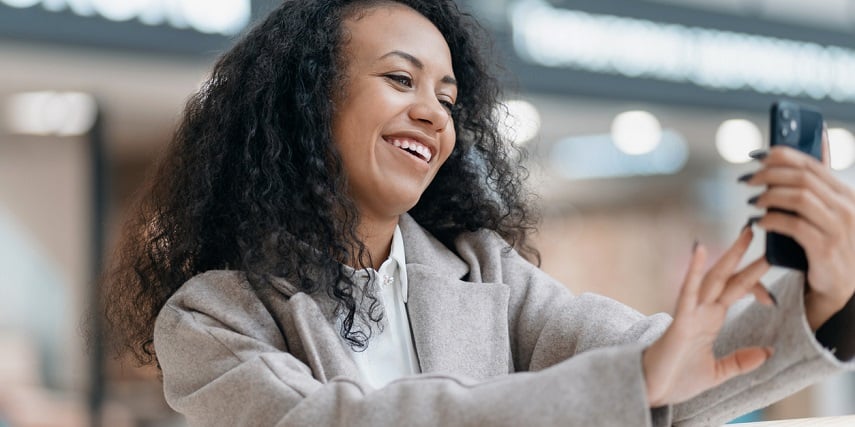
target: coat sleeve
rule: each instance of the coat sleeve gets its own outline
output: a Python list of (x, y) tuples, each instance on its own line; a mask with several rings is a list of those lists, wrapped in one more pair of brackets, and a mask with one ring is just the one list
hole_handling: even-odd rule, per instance
[[(831, 373), (853, 368), (853, 362), (842, 362), (818, 343), (804, 321), (801, 278), (792, 276), (773, 287), (781, 306), (775, 310), (745, 301), (734, 308), (715, 350), (721, 355), (744, 345), (773, 345), (776, 355), (758, 371), (732, 380), (674, 408), (648, 409), (641, 360), (642, 351), (665, 330), (670, 320), (665, 314), (648, 317), (612, 300), (594, 295), (573, 296), (560, 284), (512, 253), (482, 263), (480, 271), (472, 270), (470, 279), (512, 284), (508, 326), (515, 368), (525, 371), (486, 380), (439, 374), (422, 374), (398, 380), (375, 390), (354, 378), (338, 377), (319, 382), (317, 373), (287, 351), (286, 337), (278, 336), (261, 308), (224, 306), (215, 310), (197, 298), (173, 298), (162, 311), (155, 326), (155, 345), (162, 370), (167, 401), (193, 425), (216, 426), (380, 426), (657, 425), (715, 425), (772, 402)], [(236, 328), (235, 315), (261, 323), (249, 329)], [(248, 331), (272, 331), (266, 337)]]
[[(259, 336), (234, 327), (235, 321), (228, 316), (239, 311), (262, 323), (267, 322), (250, 307), (210, 310), (210, 304), (178, 295), (162, 310), (155, 327), (155, 345), (162, 369), (166, 399), (172, 407), (186, 416), (190, 426), (459, 426), (650, 425), (650, 411), (644, 397), (641, 361), (642, 344), (631, 343), (594, 349), (534, 372), (522, 372), (480, 381), (458, 375), (422, 374), (397, 380), (380, 389), (373, 389), (354, 378), (337, 377), (325, 382), (318, 381), (311, 368), (286, 351), (287, 345), (282, 338)], [(260, 323), (256, 330), (274, 330)]]
[[(770, 290), (778, 299), (779, 307), (768, 307), (753, 302), (749, 299), (743, 300), (729, 312), (729, 318), (717, 341), (715, 351), (720, 357), (738, 348), (749, 346), (771, 346), (775, 352), (772, 358), (755, 371), (733, 379), (674, 408), (674, 424), (682, 426), (709, 425), (721, 424), (734, 417), (758, 408), (764, 407), (828, 376), (847, 370), (855, 370), (855, 362), (850, 354), (838, 353), (836, 348), (827, 348), (819, 341), (808, 325), (804, 310), (804, 276), (792, 271), (770, 286)], [(855, 329), (850, 322), (844, 332), (840, 331), (838, 338), (842, 344), (855, 340)], [(851, 303), (842, 314), (850, 316)]]
[[(721, 357), (739, 348), (750, 346), (769, 346), (775, 349), (775, 355), (758, 370), (731, 380), (688, 401), (669, 408), (661, 408), (652, 412), (653, 425), (707, 426), (719, 425), (753, 410), (764, 407), (830, 375), (847, 370), (855, 370), (855, 362), (852, 358), (851, 342), (855, 341), (855, 329), (852, 322), (855, 317), (855, 305), (852, 301), (831, 320), (823, 342), (829, 349), (819, 342), (809, 328), (804, 311), (804, 277), (799, 273), (790, 273), (771, 285), (771, 292), (777, 296), (779, 307), (768, 307), (757, 303), (750, 298), (743, 299), (732, 307), (715, 346), (715, 353)], [(520, 367), (537, 370), (606, 346), (618, 346), (636, 343), (646, 348), (662, 334), (670, 322), (670, 317), (663, 314), (646, 317), (615, 301), (599, 296), (584, 294), (576, 298), (556, 289), (564, 287), (535, 267), (526, 267), (526, 262), (513, 252), (504, 254), (501, 268), (493, 267), (485, 271), (502, 271), (503, 281), (526, 284), (516, 287), (516, 312), (512, 314), (512, 325), (516, 328), (515, 357)]]
[[(855, 337), (855, 329), (851, 323), (845, 328), (837, 324), (836, 335), (826, 343), (830, 348), (823, 346), (810, 330), (804, 311), (804, 280), (801, 274), (790, 273), (772, 285), (771, 290), (777, 297), (779, 307), (770, 307), (759, 304), (749, 298), (739, 301), (732, 309), (715, 345), (715, 352), (720, 357), (740, 348), (752, 346), (769, 346), (775, 350), (773, 357), (757, 370), (724, 383), (684, 403), (651, 411), (653, 425), (700, 426), (721, 425), (750, 411), (767, 406), (831, 375), (847, 370), (855, 370), (855, 361), (847, 350)], [(634, 312), (618, 303), (601, 297), (582, 295), (575, 301), (555, 310), (549, 320), (541, 320), (544, 325), (537, 340), (530, 344), (531, 369), (552, 365), (566, 356), (573, 359), (605, 346), (625, 345), (630, 342), (636, 342), (646, 347), (660, 335), (668, 322), (653, 317), (632, 319)], [(852, 317), (850, 303), (835, 322)], [(587, 310), (586, 315), (573, 315), (576, 310)], [(545, 313), (551, 310), (547, 307), (538, 307)], [(579, 300), (589, 300), (579, 306)]]

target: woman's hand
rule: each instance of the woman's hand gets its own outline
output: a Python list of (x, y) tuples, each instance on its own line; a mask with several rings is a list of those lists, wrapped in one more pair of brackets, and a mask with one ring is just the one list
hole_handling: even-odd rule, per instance
[(770, 348), (756, 347), (740, 349), (720, 359), (716, 359), (713, 350), (714, 343), (725, 320), (727, 310), (736, 301), (752, 291), (760, 302), (772, 304), (772, 298), (758, 281), (770, 266), (763, 258), (759, 259), (737, 272), (737, 267), (753, 237), (750, 227), (745, 227), (736, 241), (707, 273), (703, 274), (706, 257), (705, 247), (697, 245), (694, 249), (689, 269), (681, 289), (673, 322), (660, 339), (644, 351), (643, 366), (647, 387), (648, 401), (652, 407), (682, 402), (735, 376), (746, 373), (762, 365), (773, 354)]
[(750, 185), (769, 187), (753, 201), (758, 208), (776, 208), (796, 212), (798, 216), (769, 210), (756, 224), (763, 229), (790, 236), (800, 244), (805, 250), (809, 266), (807, 274), (808, 291), (805, 296), (805, 309), (809, 325), (815, 331), (851, 299), (855, 290), (855, 192), (832, 175), (828, 166), (829, 161), (828, 136), (824, 130), (822, 143), (823, 151), (823, 164), (806, 154), (792, 148), (779, 146), (771, 149), (762, 161), (762, 168), (746, 181)]

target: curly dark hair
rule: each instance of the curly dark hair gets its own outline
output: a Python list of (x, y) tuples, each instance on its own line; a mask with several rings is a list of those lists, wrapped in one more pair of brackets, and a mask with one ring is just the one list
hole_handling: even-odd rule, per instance
[(410, 213), (416, 221), (449, 247), (460, 232), (493, 229), (513, 247), (539, 264), (539, 254), (526, 242), (537, 221), (524, 186), (525, 174), (520, 153), (500, 137), (495, 109), (500, 95), (499, 85), (485, 61), (486, 32), (451, 0), (286, 0), (251, 30), (218, 60), (206, 85), (188, 101), (181, 124), (126, 227), (105, 287), (106, 315), (119, 351), (130, 350), (142, 365), (157, 361), (152, 336), (155, 318), (169, 297), (190, 277), (215, 268), (243, 270), (252, 286), (267, 285), (271, 277), (283, 277), (307, 293), (323, 291), (336, 300), (343, 321), (340, 333), (355, 349), (365, 348), (371, 333), (353, 322), (356, 317), (378, 321), (375, 298), (368, 308), (354, 296), (354, 279), (342, 269), (342, 260), (365, 259), (366, 251), (356, 231), (359, 215), (347, 191), (347, 181), (332, 136), (336, 82), (344, 78), (343, 47), (348, 41), (342, 22), (381, 4), (401, 3), (421, 13), (439, 29), (449, 46), (459, 94), (453, 117), (457, 137), (455, 149)]

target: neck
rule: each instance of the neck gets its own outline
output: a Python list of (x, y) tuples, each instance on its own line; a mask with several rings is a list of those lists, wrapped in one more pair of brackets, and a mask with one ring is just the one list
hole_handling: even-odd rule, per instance
[[(365, 246), (367, 252), (370, 257), (370, 267), (377, 270), (390, 255), (392, 240), (395, 228), (398, 222), (398, 216), (383, 220), (379, 220), (370, 218), (361, 218), (360, 224), (357, 230), (359, 236)], [(369, 259), (364, 259), (367, 267)]]

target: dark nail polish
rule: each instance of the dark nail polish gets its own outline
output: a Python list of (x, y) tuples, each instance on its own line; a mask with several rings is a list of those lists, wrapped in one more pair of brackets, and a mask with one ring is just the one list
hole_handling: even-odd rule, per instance
[(742, 228), (750, 228), (762, 218), (762, 216), (751, 216), (747, 221), (744, 227)]
[(749, 157), (756, 160), (762, 160), (766, 158), (768, 154), (768, 151), (764, 149), (756, 149), (758, 150), (754, 150), (749, 153)]
[(770, 292), (768, 292), (768, 294), (773, 303), (773, 305), (777, 308), (779, 305), (777, 300), (774, 294)]
[(756, 205), (756, 204), (760, 197), (760, 195), (756, 195), (754, 196), (753, 196), (747, 200), (747, 203), (751, 205)]
[(698, 248), (699, 243), (698, 239), (695, 239), (692, 247), (692, 251), (693, 255), (697, 250), (697, 246)]
[(754, 173), (746, 173), (738, 178), (738, 182), (744, 182), (742, 183), (749, 181), (754, 175)]

